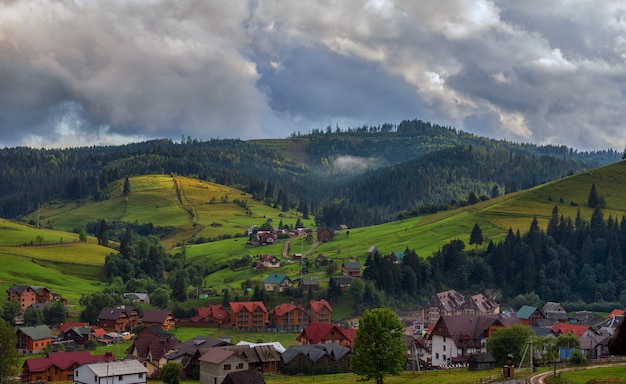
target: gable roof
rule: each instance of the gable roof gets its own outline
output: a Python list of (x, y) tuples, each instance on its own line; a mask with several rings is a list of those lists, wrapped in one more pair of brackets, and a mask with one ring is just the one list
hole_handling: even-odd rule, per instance
[(353, 271), (360, 271), (361, 269), (361, 264), (357, 262), (355, 262), (347, 261), (342, 264), (342, 267), (344, 267), (348, 270)]
[(333, 310), (329, 302), (325, 300), (311, 300), (309, 303), (311, 310), (317, 313), (323, 310), (323, 308), (327, 308), (331, 313)]
[(228, 373), (222, 383), (223, 384), (266, 384), (266, 383), (261, 373), (255, 370), (242, 370)]
[(75, 364), (79, 365), (102, 361), (115, 361), (116, 357), (110, 352), (108, 352), (104, 355), (98, 355), (92, 356), (90, 351), (81, 351), (77, 352), (55, 352), (51, 353), (45, 357), (39, 358), (28, 359), (23, 363), (31, 373), (40, 372), (45, 372), (50, 367), (55, 366), (62, 370), (66, 370), (70, 368)]
[(356, 335), (356, 329), (352, 328), (348, 329), (344, 329), (334, 324), (321, 323), (317, 322), (314, 322), (305, 327), (301, 333), (297, 338), (297, 340), (301, 340), (305, 337), (309, 344), (320, 344), (326, 335), (328, 335), (333, 329), (337, 331), (352, 344), (353, 340)]
[(86, 322), (75, 322), (67, 321), (59, 326), (59, 332), (62, 333), (66, 331), (68, 329), (72, 327), (88, 327), (90, 323)]
[(207, 307), (200, 307), (197, 309), (198, 315), (191, 318), (191, 321), (196, 322), (209, 317), (212, 316), (216, 319), (220, 320), (224, 320), (228, 319), (228, 314), (227, 310), (223, 308), (221, 304), (214, 304), (216, 305), (211, 305)]
[(168, 316), (173, 316), (170, 311), (166, 310), (149, 310), (145, 309), (143, 313), (143, 317), (142, 318), (143, 322), (156, 323), (162, 323), (166, 320)]
[(446, 312), (451, 313), (461, 306), (465, 301), (465, 297), (456, 291), (454, 290), (449, 290), (437, 293), (429, 300), (425, 307), (436, 307), (442, 309)]
[(209, 349), (214, 347), (230, 345), (231, 344), (221, 339), (217, 339), (206, 336), (197, 336), (192, 339), (186, 341), (173, 347), (164, 357), (168, 360), (176, 359), (184, 355), (192, 356), (197, 354), (202, 355), (208, 351)]
[(230, 302), (229, 304), (231, 309), (234, 313), (238, 313), (244, 309), (250, 312), (254, 312), (258, 308), (267, 313), (268, 312), (263, 302), (261, 301), (251, 301), (247, 302)]
[(607, 320), (613, 317), (626, 315), (626, 310), (616, 309), (615, 309), (610, 313), (608, 314), (605, 320)]
[(594, 330), (588, 325), (570, 324), (568, 323), (558, 322), (550, 329), (555, 335), (566, 334), (570, 332), (574, 334), (579, 337), (583, 336), (588, 330)]
[(49, 327), (45, 325), (37, 325), (39, 326), (23, 327), (17, 330), (22, 332), (33, 340), (41, 340), (45, 339), (52, 338), (52, 333)]
[(132, 354), (133, 351), (138, 358), (145, 358), (150, 355), (153, 360), (159, 360), (171, 349), (181, 343), (179, 340), (172, 338), (166, 338), (157, 336), (150, 334), (140, 334), (135, 339), (133, 343), (126, 351), (127, 354)]
[(303, 355), (310, 361), (315, 362), (319, 361), (322, 357), (327, 356), (336, 361), (340, 360), (345, 356), (351, 352), (350, 348), (342, 346), (338, 344), (311, 344), (307, 345), (298, 345), (290, 346), (285, 352), (281, 354), (281, 358), (286, 365), (299, 355)]
[(102, 308), (98, 317), (99, 320), (118, 320), (120, 316), (123, 312), (126, 316), (130, 316), (135, 307), (131, 306), (118, 306), (116, 307), (106, 307)]
[(235, 354), (235, 352), (218, 347), (214, 347), (216, 348), (211, 348), (203, 355), (198, 360), (213, 364), (219, 364), (227, 359), (232, 356), (236, 356), (243, 360), (243, 359)]
[(285, 280), (289, 280), (289, 279), (286, 275), (282, 274), (271, 274), (262, 282), (265, 284), (282, 284)]
[(251, 347), (249, 348), (254, 348), (258, 346), (271, 346), (279, 353), (283, 353), (285, 350), (284, 346), (279, 342), (272, 342), (258, 343), (254, 343), (242, 340), (235, 345), (239, 346), (244, 345)]
[(528, 320), (537, 309), (536, 307), (525, 305), (523, 305), (517, 312), (517, 316), (521, 319)]
[[(495, 326), (503, 327), (503, 325), (498, 316), (465, 314), (450, 316), (441, 316), (434, 328), (433, 335), (450, 336), (456, 345), (460, 347), (466, 341), (470, 347), (476, 343), (481, 343), (481, 339), (486, 337), (490, 327)], [(441, 334), (441, 327), (447, 330), (447, 334)]]
[(112, 371), (117, 375), (123, 375), (141, 373), (146, 373), (149, 371), (138, 360), (128, 359), (127, 360), (115, 361), (104, 363), (100, 362), (83, 365), (82, 367), (86, 367), (99, 377), (106, 377), (112, 375)]
[(286, 303), (282, 303), (274, 308), (271, 312), (273, 315), (278, 316), (282, 316), (290, 312), (297, 310), (301, 310), (301, 311), (306, 313), (305, 309), (301, 306), (297, 306), (292, 304)]

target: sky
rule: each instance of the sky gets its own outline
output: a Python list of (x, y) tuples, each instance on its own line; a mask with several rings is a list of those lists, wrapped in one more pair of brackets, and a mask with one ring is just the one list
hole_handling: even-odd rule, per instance
[(626, 6), (623, 1), (542, 0), (508, 1), (468, 0), (185, 0), (169, 1), (147, 0), (0, 0), (0, 146), (62, 147), (121, 144), (158, 138), (241, 139), (285, 138), (295, 132), (306, 133), (313, 129), (360, 127), (420, 119), (483, 136), (525, 143), (565, 145), (580, 150), (623, 149), (626, 144)]

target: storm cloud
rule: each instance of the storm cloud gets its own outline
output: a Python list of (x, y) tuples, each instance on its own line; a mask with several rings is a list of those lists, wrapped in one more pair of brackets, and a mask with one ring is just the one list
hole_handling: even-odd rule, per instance
[(436, 2), (406, 0), (194, 1), (140, 1), (0, 0), (0, 146), (65, 146), (111, 144), (155, 138), (278, 138), (327, 126), (344, 128), (417, 118), (491, 137), (540, 144), (562, 144), (581, 149), (622, 149), (626, 143), (626, 134), (622, 122), (626, 120), (626, 8), (620, 1), (597, 3), (582, 1), (487, 1), (441, 0)]

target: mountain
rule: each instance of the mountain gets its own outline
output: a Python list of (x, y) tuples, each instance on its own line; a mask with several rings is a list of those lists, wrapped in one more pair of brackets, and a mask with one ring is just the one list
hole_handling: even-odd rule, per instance
[[(286, 139), (241, 141), (237, 140), (212, 140), (204, 142), (191, 139), (178, 143), (167, 140), (156, 140), (119, 146), (89, 147), (60, 149), (5, 148), (0, 151), (0, 217), (17, 218), (34, 211), (52, 199), (105, 201), (110, 184), (126, 177), (154, 174), (187, 176), (244, 190), (260, 201), (291, 207), (305, 208), (312, 214), (322, 213), (325, 207), (331, 211), (339, 204), (347, 209), (339, 215), (317, 215), (324, 220), (320, 224), (334, 225), (340, 216), (351, 226), (376, 224), (394, 219), (400, 211), (415, 209), (415, 205), (464, 200), (470, 192), (489, 195), (494, 184), (499, 185), (502, 194), (509, 185), (512, 190), (529, 187), (573, 173), (618, 161), (621, 154), (614, 151), (579, 152), (563, 146), (540, 146), (489, 139), (418, 120), (406, 120), (397, 125), (388, 124), (344, 130), (314, 130), (306, 134), (297, 133)], [(471, 161), (494, 170), (483, 169), (479, 175), (474, 175), (474, 165), (454, 163), (454, 156), (466, 156), (460, 152), (474, 150)], [(426, 176), (426, 184), (418, 188), (408, 179)], [(365, 206), (378, 206), (377, 211), (353, 216)], [(453, 161), (445, 170), (441, 168), (442, 158)], [(451, 170), (456, 165), (466, 167), (461, 173)], [(445, 181), (445, 185), (426, 186), (433, 182)], [(447, 175), (443, 179), (436, 173), (444, 171)], [(410, 190), (398, 193), (403, 187)]]

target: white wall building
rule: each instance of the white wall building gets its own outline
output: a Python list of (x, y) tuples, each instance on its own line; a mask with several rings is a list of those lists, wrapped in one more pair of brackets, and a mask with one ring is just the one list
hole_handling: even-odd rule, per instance
[(85, 364), (74, 370), (74, 384), (145, 384), (147, 380), (147, 374), (148, 370), (137, 360), (125, 360), (121, 361), (116, 361)]

